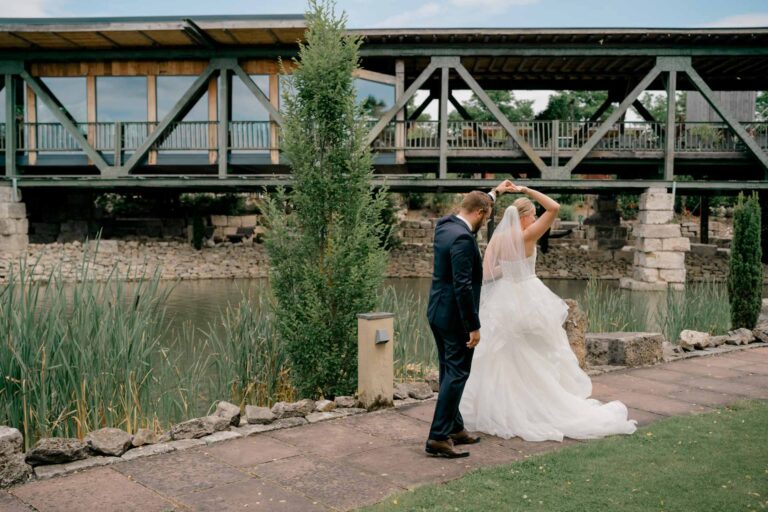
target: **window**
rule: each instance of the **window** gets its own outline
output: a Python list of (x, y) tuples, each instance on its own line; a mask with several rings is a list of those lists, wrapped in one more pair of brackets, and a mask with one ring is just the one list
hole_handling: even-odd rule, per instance
[[(171, 110), (181, 97), (198, 77), (194, 76), (157, 76), (157, 112), (158, 120), (162, 120)], [(208, 121), (208, 93), (206, 86), (206, 91), (198, 101), (181, 121)]]
[[(58, 99), (62, 105), (77, 122), (82, 123), (87, 122), (87, 112), (86, 79), (83, 77), (42, 77), (41, 80), (48, 88), (53, 96)], [(58, 122), (51, 111), (38, 96), (37, 101), (37, 122), (44, 123), (53, 123)]]
[(357, 92), (357, 99), (358, 103), (362, 103), (365, 115), (375, 118), (380, 118), (382, 114), (393, 107), (395, 102), (395, 90), (394, 86), (390, 84), (385, 84), (359, 78), (355, 80), (355, 85)]
[(97, 122), (147, 122), (147, 81), (146, 77), (96, 77)]
[[(232, 121), (269, 121), (269, 114), (265, 107), (261, 104), (250, 90), (237, 76), (233, 76), (231, 89), (232, 99), (232, 108), (231, 117)], [(268, 99), (269, 97), (269, 75), (250, 75), (251, 78)]]

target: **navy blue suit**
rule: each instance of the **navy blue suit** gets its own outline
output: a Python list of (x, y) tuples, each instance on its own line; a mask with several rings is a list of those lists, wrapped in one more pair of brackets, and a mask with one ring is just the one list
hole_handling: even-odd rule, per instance
[(466, 346), (470, 332), (480, 328), (479, 305), (482, 282), (482, 261), (474, 234), (463, 220), (454, 215), (440, 218), (436, 224), (434, 240), (434, 268), (428, 306), (428, 319), (435, 338), (439, 356), (440, 388), (429, 439), (446, 440), (451, 435), (464, 429), (463, 420), (459, 411), (460, 400), (471, 369), (473, 350)]

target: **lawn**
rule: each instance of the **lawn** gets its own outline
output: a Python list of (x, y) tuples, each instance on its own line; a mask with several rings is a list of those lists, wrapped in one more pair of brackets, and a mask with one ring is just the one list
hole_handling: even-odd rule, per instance
[(632, 436), (615, 437), (575, 445), (508, 465), (476, 471), (447, 484), (427, 486), (395, 496), (365, 510), (374, 511), (547, 511), (595, 512), (600, 511), (643, 512), (651, 511), (712, 512), (768, 510), (768, 402), (749, 401), (706, 414), (666, 419), (640, 429)]

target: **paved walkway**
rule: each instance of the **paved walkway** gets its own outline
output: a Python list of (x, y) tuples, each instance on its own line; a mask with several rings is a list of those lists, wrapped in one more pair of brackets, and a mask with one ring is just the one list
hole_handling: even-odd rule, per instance
[[(311, 511), (347, 510), (382, 500), (388, 495), (409, 488), (456, 479), (474, 468), (512, 462), (540, 452), (553, 450), (576, 441), (534, 443), (488, 437), (471, 449), (471, 458), (455, 460), (437, 459), (424, 456), (423, 445), (434, 406), (434, 400), (409, 406), (227, 441), (214, 445), (145, 458), (15, 487), (8, 493), (0, 493), (0, 510), (5, 512), (54, 511), (213, 511), (242, 510)], [(621, 371), (594, 377), (594, 397), (605, 400), (620, 399), (630, 407), (630, 416), (644, 425), (668, 416), (697, 413), (748, 398), (768, 399), (768, 348), (755, 348), (716, 356), (688, 359), (648, 368)]]

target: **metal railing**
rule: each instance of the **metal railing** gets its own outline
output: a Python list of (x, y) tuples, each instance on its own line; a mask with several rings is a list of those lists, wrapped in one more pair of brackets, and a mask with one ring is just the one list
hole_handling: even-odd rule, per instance
[[(557, 152), (566, 154), (578, 151), (601, 126), (600, 122), (529, 121), (511, 123), (517, 136), (538, 152)], [(674, 150), (679, 153), (707, 152), (716, 153), (744, 153), (747, 147), (725, 123), (697, 122), (676, 123)], [(451, 150), (484, 151), (520, 149), (517, 143), (500, 123), (488, 121), (448, 121), (447, 126), (447, 147)], [(154, 122), (78, 123), (78, 129), (97, 151), (108, 153), (136, 151), (146, 140), (159, 124)], [(592, 151), (630, 152), (643, 151), (665, 151), (666, 128), (664, 123), (632, 122), (616, 123), (599, 140)], [(389, 123), (377, 136), (372, 144), (374, 151), (440, 150), (439, 121), (401, 121)], [(51, 153), (82, 153), (82, 149), (75, 138), (60, 123), (18, 123), (17, 146), (18, 152)], [(152, 146), (151, 151), (193, 152), (217, 150), (219, 123), (206, 121), (177, 122)], [(234, 121), (229, 124), (229, 150), (240, 151), (278, 149), (277, 125), (269, 121)], [(749, 122), (742, 125), (762, 149), (768, 150), (768, 122)], [(5, 148), (5, 125), (0, 123), (0, 150)], [(374, 120), (368, 122), (369, 128), (376, 124)]]

